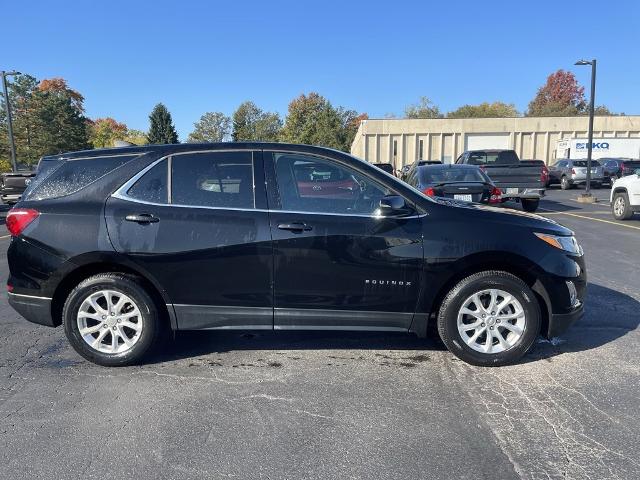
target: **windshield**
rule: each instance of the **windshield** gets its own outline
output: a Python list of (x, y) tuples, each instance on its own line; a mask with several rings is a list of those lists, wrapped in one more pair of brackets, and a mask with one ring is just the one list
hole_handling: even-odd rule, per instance
[(452, 183), (457, 182), (486, 182), (487, 180), (482, 172), (479, 168), (458, 168), (450, 166), (429, 166), (419, 168), (419, 176), (421, 185), (422, 184)]
[[(587, 167), (587, 162), (586, 160), (583, 160), (579, 161), (574, 161), (573, 164), (574, 166), (581, 167)], [(591, 166), (593, 167), (597, 167), (601, 166), (599, 162), (594, 160), (591, 161)]]

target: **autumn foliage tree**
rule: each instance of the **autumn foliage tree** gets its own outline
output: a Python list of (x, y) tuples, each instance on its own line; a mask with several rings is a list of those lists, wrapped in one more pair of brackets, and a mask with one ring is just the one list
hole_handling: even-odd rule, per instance
[(558, 70), (550, 75), (543, 86), (539, 88), (535, 97), (529, 104), (527, 114), (529, 116), (565, 116), (578, 115), (582, 113), (586, 110), (587, 106), (584, 95), (584, 87), (580, 86), (574, 74), (570, 72), (562, 70)]
[(90, 122), (90, 133), (89, 138), (94, 148), (114, 147), (114, 142), (118, 140), (125, 140), (128, 133), (128, 129), (126, 124), (118, 122), (110, 117), (105, 118), (100, 118)]
[[(9, 95), (14, 118), (14, 134), (18, 162), (27, 166), (32, 165), (45, 155), (84, 149), (90, 147), (88, 122), (84, 114), (83, 96), (78, 92), (70, 88), (65, 80), (60, 78), (46, 79), (39, 82), (35, 77), (28, 75), (17, 75), (9, 85)], [(0, 115), (0, 127), (2, 139), (6, 138), (6, 116)], [(7, 148), (4, 142), (0, 142), (0, 154), (4, 155)]]

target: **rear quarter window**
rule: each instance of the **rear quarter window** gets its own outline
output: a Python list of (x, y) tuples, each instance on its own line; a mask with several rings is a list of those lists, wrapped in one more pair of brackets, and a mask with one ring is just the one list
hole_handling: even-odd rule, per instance
[(112, 171), (140, 155), (134, 155), (116, 155), (75, 159), (53, 162), (44, 169), (39, 169), (37, 179), (32, 187), (26, 191), (23, 197), (26, 200), (42, 200), (62, 197), (79, 191)]

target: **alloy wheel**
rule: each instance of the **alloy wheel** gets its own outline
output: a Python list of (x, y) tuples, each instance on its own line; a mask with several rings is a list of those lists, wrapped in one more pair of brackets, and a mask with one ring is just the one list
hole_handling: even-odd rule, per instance
[(616, 196), (614, 203), (614, 212), (616, 216), (620, 217), (624, 216), (625, 208), (626, 208), (625, 201), (624, 197), (621, 195), (617, 197)]
[(476, 351), (487, 354), (495, 354), (508, 350), (516, 345), (522, 336), (526, 325), (526, 318), (524, 310), (520, 302), (512, 295), (502, 289), (485, 289), (477, 292), (467, 298), (463, 303), (458, 313), (457, 320), (458, 331), (461, 338), (469, 347)]
[(92, 293), (82, 302), (77, 315), (77, 326), (80, 334), (84, 341), (92, 348), (103, 353), (114, 354), (122, 353), (132, 348), (140, 338), (143, 328), (143, 318), (137, 305), (130, 297), (118, 291), (112, 290), (102, 290)]

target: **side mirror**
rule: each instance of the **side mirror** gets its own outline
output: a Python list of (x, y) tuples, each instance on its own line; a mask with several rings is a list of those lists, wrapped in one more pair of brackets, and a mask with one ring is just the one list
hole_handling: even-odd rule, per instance
[(405, 200), (402, 196), (396, 195), (388, 195), (380, 199), (379, 208), (377, 213), (381, 216), (392, 216), (405, 215), (411, 213), (412, 209), (406, 204)]

